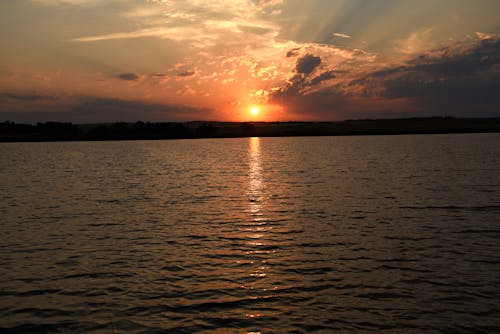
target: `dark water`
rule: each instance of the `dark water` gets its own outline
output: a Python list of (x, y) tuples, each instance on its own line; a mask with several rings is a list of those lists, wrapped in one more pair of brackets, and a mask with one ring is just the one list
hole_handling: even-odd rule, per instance
[(500, 332), (500, 134), (483, 135), (456, 135), (324, 138), (266, 138), (178, 141), (132, 142), (0, 144), (0, 333), (261, 333), (404, 332), (487, 333)]

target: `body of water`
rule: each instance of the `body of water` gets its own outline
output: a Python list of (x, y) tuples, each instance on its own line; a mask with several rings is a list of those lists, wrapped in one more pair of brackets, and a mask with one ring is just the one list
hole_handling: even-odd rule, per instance
[(0, 143), (0, 332), (5, 333), (277, 333), (389, 332), (484, 333), (500, 332), (500, 134), (476, 134), (472, 135), (441, 135), (358, 137), (262, 138), (119, 142)]

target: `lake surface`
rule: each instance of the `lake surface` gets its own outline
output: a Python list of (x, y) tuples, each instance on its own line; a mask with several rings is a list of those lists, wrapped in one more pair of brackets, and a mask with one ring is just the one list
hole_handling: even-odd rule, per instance
[(356, 137), (262, 138), (119, 142), (17, 143), (0, 145), (0, 332), (5, 333), (279, 333), (385, 332), (486, 333), (500, 332), (500, 134), (476, 134), (472, 135), (443, 135)]

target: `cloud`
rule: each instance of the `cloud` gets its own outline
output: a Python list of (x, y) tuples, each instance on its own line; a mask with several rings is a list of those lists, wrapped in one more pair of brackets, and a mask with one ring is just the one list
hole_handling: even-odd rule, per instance
[(273, 7), (277, 6), (282, 5), (284, 0), (259, 0), (258, 3), (259, 6), (264, 7)]
[(274, 15), (278, 15), (281, 13), (281, 9), (278, 8), (284, 4), (284, 0), (258, 0), (257, 5), (258, 10), (259, 10), (265, 14), (271, 15), (276, 16)]
[[(479, 116), (498, 116), (500, 101), (500, 38), (480, 35), (475, 39), (467, 38), (459, 42), (451, 41), (447, 45), (408, 57), (377, 59), (368, 54), (358, 53), (340, 48), (318, 48), (314, 55), (310, 52), (297, 59), (293, 74), (287, 82), (271, 91), (269, 98), (269, 102), (283, 105), (292, 119), (340, 119), (362, 117), (395, 117), (449, 115), (474, 117)], [(338, 61), (339, 55), (343, 55), (343, 61)]]
[(352, 36), (342, 33), (333, 33), (332, 35), (335, 37), (347, 39), (350, 39), (351, 37)]
[[(336, 78), (336, 71), (328, 68), (328, 65), (325, 69), (321, 69), (322, 60), (321, 57), (310, 54), (307, 54), (302, 57), (298, 58), (295, 67), (294, 74), (284, 86), (274, 89), (271, 94), (268, 94), (269, 100), (272, 102), (284, 103), (290, 105), (291, 101), (295, 100), (300, 97), (304, 97), (318, 92), (317, 87), (321, 85), (324, 82)], [(314, 72), (320, 72), (315, 76), (310, 75)], [(303, 103), (297, 102), (300, 105), (305, 106)], [(301, 99), (301, 101), (308, 100), (306, 99)], [(343, 73), (340, 70), (339, 73)]]
[(495, 35), (494, 34), (490, 34), (481, 32), (476, 32), (476, 36), (480, 39), (482, 40), (486, 40), (490, 39), (495, 38)]
[[(280, 35), (280, 22), (267, 15), (285, 5), (283, 1), (232, 0), (208, 1), (186, 0), (181, 2), (177, 1), (151, 1), (146, 6), (138, 5), (125, 14), (126, 19), (142, 21), (141, 29), (129, 31), (121, 31), (78, 37), (71, 41), (81, 43), (88, 43), (119, 39), (153, 37), (175, 41), (177, 47), (182, 48), (185, 55), (174, 65), (161, 69), (161, 73), (168, 73), (164, 78), (149, 76), (140, 84), (152, 84), (157, 88), (147, 88), (154, 91), (163, 88), (176, 93), (176, 98), (190, 96), (198, 96), (205, 101), (217, 101), (217, 107), (227, 109), (232, 100), (241, 101), (241, 105), (257, 103), (265, 103), (268, 96), (281, 89), (295, 89), (299, 90), (316, 89), (337, 77), (332, 71), (343, 64), (347, 67), (355, 66), (361, 58), (367, 58), (367, 53), (357, 50), (350, 50), (333, 46), (314, 43), (304, 43), (283, 39)], [(260, 91), (266, 94), (255, 94)]]
[(52, 121), (61, 121), (77, 123), (113, 122), (122, 121), (128, 122), (145, 121), (182, 121), (202, 119), (214, 119), (214, 110), (206, 108), (197, 108), (179, 105), (168, 105), (111, 98), (107, 98), (87, 96), (80, 96), (78, 97), (68, 97), (63, 101), (59, 101), (48, 108), (37, 110), (36, 106), (25, 110), (10, 111), (0, 107), (0, 121), (7, 120), (18, 122), (28, 122), (30, 123)]
[(140, 78), (137, 74), (133, 73), (124, 73), (117, 75), (116, 78), (127, 81), (138, 81)]
[(32, 2), (43, 5), (47, 6), (68, 5), (78, 5), (95, 4), (99, 2), (99, 0), (31, 0)]
[(175, 32), (170, 29), (164, 28), (150, 28), (148, 29), (144, 29), (128, 32), (123, 32), (113, 33), (91, 36), (75, 38), (70, 41), (75, 42), (95, 42), (111, 40), (123, 39), (127, 39), (147, 37), (151, 37), (170, 38), (174, 40), (179, 39), (179, 37), (170, 33)]
[(286, 55), (286, 57), (295, 57), (299, 55), (300, 53), (301, 48), (294, 48), (290, 50), (289, 50)]
[[(445, 48), (421, 55), (410, 63), (410, 68), (416, 71), (425, 73), (436, 76), (449, 76), (471, 75), (491, 69), (496, 65), (500, 65), (500, 39), (483, 39), (470, 46), (467, 45), (454, 48)], [(482, 74), (488, 75), (487, 72)]]
[(184, 43), (192, 47), (201, 48), (209, 46), (224, 45), (228, 41), (238, 40), (242, 43), (253, 41), (252, 36), (276, 32), (277, 25), (261, 18), (261, 11), (279, 6), (283, 1), (271, 0), (267, 1), (237, 0), (201, 1), (195, 0), (187, 0), (183, 1), (151, 1), (132, 7), (122, 15), (126, 17), (142, 21), (143, 28), (137, 30), (113, 32), (73, 38), (69, 41), (83, 43), (96, 42), (110, 40), (155, 37)]
[(461, 43), (422, 54), (415, 58), (408, 61), (405, 65), (374, 72), (366, 78), (360, 81), (364, 84), (380, 85), (383, 89), (381, 93), (384, 97), (395, 98), (405, 97), (413, 99), (417, 102), (423, 104), (455, 105), (464, 103), (482, 105), (486, 103), (500, 103), (500, 97), (496, 92), (500, 86), (500, 39), (481, 39), (472, 44)]
[(11, 93), (5, 92), (1, 93), (0, 91), (0, 99), (26, 101), (48, 101), (57, 100), (57, 98), (53, 96), (48, 95), (34, 94), (27, 94)]
[(432, 38), (434, 32), (434, 28), (431, 27), (427, 28), (421, 29), (410, 34), (410, 35), (403, 39), (396, 41), (396, 45), (395, 50), (404, 54), (415, 55), (423, 52), (432, 48), (435, 43)]
[[(336, 92), (339, 96), (343, 94), (343, 86), (345, 86), (352, 80), (359, 77), (360, 73), (366, 73), (367, 69), (371, 67), (374, 62), (374, 56), (366, 52), (359, 50), (355, 50), (328, 45), (309, 43), (311, 44), (304, 44), (299, 48), (295, 48), (289, 51), (294, 53), (298, 57), (287, 79), (278, 86), (271, 89), (269, 93), (269, 101), (276, 104), (278, 100), (282, 103), (289, 104), (285, 101), (292, 96), (304, 96), (319, 93), (323, 101), (325, 99), (322, 92), (326, 90), (331, 91), (331, 87), (335, 87)], [(300, 50), (303, 55), (299, 57)]]
[[(349, 23), (341, 16), (350, 17), (358, 10), (371, 10), (376, 7), (354, 5), (345, 13), (332, 16), (334, 11), (325, 11), (324, 22), (322, 14), (304, 12), (305, 5), (295, 1), (271, 0), (111, 0), (104, 2), (97, 0), (30, 0), (44, 6), (67, 6), (62, 11), (79, 15), (88, 10), (83, 5), (96, 6), (89, 12), (116, 19), (88, 29), (61, 29), (60, 39), (86, 45), (64, 44), (68, 49), (81, 50), (106, 48), (110, 52), (99, 53), (98, 57), (113, 65), (106, 69), (100, 68), (82, 80), (82, 72), (51, 74), (52, 82), (36, 82), (31, 79), (5, 78), (1, 84), (5, 87), (37, 87), (35, 91), (46, 91), (80, 95), (93, 95), (96, 90), (99, 95), (166, 103), (201, 105), (230, 110), (226, 114), (234, 113), (233, 101), (238, 101), (242, 107), (253, 104), (278, 101), (291, 110), (299, 111), (299, 107), (309, 112), (315, 108), (327, 118), (329, 112), (339, 115), (356, 109), (383, 112), (407, 108), (436, 110), (438, 104), (461, 107), (458, 101), (463, 105), (493, 104), (496, 95), (492, 91), (498, 87), (498, 35), (478, 31), (489, 31), (489, 27), (475, 26), (460, 43), (458, 34), (444, 36), (443, 24), (431, 20), (401, 23), (375, 13), (369, 29), (363, 24), (356, 28), (354, 22)], [(28, 102), (49, 102), (29, 93), (9, 97), (9, 101)], [(149, 52), (138, 54), (130, 44), (151, 47)], [(321, 0), (321, 6), (340, 9), (329, 2)], [(111, 78), (95, 72), (120, 74)], [(48, 12), (59, 12), (60, 8), (43, 8)], [(357, 37), (347, 41), (352, 36), (342, 33), (345, 29)], [(124, 45), (134, 52), (122, 53)], [(368, 47), (373, 53), (355, 48)], [(379, 6), (381, 11), (394, 6)], [(341, 22), (332, 27), (332, 20)], [(309, 41), (324, 41), (328, 45)], [(348, 43), (350, 48), (337, 45)], [(387, 11), (391, 16), (398, 11)], [(340, 43), (331, 44), (332, 38)], [(130, 73), (120, 73), (124, 68)], [(438, 48), (438, 41), (445, 44)]]
[(177, 76), (180, 77), (189, 77), (195, 75), (196, 72), (193, 70), (187, 70), (177, 73)]
[(332, 79), (336, 77), (335, 75), (335, 71), (333, 70), (328, 70), (330, 71), (326, 71), (315, 77), (310, 81), (310, 85), (314, 86), (319, 84), (324, 81)]
[(314, 71), (314, 69), (318, 67), (321, 63), (321, 58), (313, 55), (311, 54), (307, 54), (301, 58), (300, 57), (297, 61), (296, 69), (297, 73), (308, 74), (309, 74)]

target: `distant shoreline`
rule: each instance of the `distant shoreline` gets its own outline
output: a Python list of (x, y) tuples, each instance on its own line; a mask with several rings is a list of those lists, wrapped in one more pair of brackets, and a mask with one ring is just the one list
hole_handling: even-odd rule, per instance
[(32, 125), (7, 122), (0, 123), (0, 142), (33, 142), (56, 141), (100, 141), (123, 140), (153, 140), (176, 139), (225, 138), (260, 137), (328, 136), (396, 135), (425, 134), (493, 133), (500, 133), (500, 118), (468, 118), (433, 117), (429, 118), (383, 119), (348, 120), (337, 122), (208, 122), (201, 121), (180, 123), (152, 123), (146, 122), (127, 123), (77, 124), (57, 122), (40, 123)]

